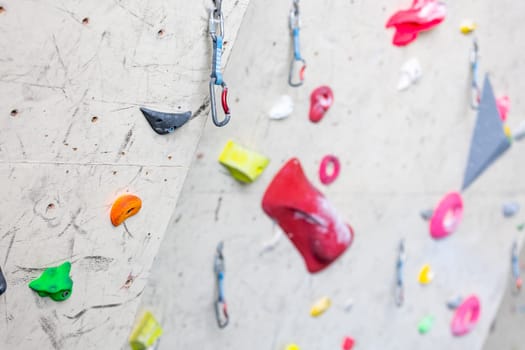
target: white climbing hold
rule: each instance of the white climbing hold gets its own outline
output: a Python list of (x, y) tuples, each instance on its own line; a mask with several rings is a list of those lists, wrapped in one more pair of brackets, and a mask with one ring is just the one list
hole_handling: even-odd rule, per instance
[(513, 131), (513, 137), (515, 141), (520, 141), (523, 139), (525, 139), (525, 121), (522, 121), (518, 127)]
[(420, 64), (417, 58), (412, 58), (404, 63), (401, 69), (401, 75), (397, 87), (398, 91), (402, 91), (408, 89), (412, 85), (419, 81), (422, 75), (422, 69)]
[(284, 119), (291, 115), (293, 111), (294, 107), (293, 99), (287, 95), (282, 95), (276, 103), (269, 112), (269, 118), (275, 120), (279, 120)]
[(273, 237), (269, 240), (263, 243), (263, 247), (261, 251), (261, 255), (267, 252), (274, 250), (278, 244), (281, 238), (284, 234), (282, 230), (281, 230), (279, 226), (275, 225), (274, 228), (274, 232)]
[(518, 213), (520, 209), (520, 205), (518, 203), (514, 202), (507, 202), (503, 204), (502, 211), (503, 215), (505, 218), (509, 218), (512, 217)]
[(345, 301), (343, 309), (346, 312), (350, 312), (352, 309), (354, 304), (354, 300), (351, 298), (350, 298)]

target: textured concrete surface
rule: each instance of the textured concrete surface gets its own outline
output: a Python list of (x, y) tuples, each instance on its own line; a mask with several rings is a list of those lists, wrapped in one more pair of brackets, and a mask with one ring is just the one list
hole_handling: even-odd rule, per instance
[[(0, 1), (4, 10), (0, 16), (0, 264), (8, 282), (8, 290), (0, 299), (0, 349), (118, 349), (126, 344), (154, 256), (158, 250), (184, 181), (208, 112), (208, 90), (211, 44), (207, 33), (209, 1), (120, 0), (110, 1)], [(39, 297), (26, 284), (38, 276), (44, 268), (59, 264), (65, 260), (72, 261), (73, 294), (67, 302), (58, 303)], [(166, 111), (193, 110), (195, 118), (173, 135), (161, 136), (154, 133), (138, 109), (141, 105)], [(109, 220), (109, 209), (116, 196), (126, 192), (135, 193), (143, 199), (142, 211), (127, 222), (128, 233), (122, 226), (114, 229)], [(224, 8), (228, 43), (225, 59), (229, 53), (249, 0), (225, 3)], [(133, 280), (125, 286), (129, 276)]]
[[(514, 279), (509, 271), (507, 286), (503, 299), (496, 316), (491, 326), (490, 332), (485, 342), (484, 350), (500, 349), (519, 350), (525, 349), (525, 338), (523, 332), (522, 326), (525, 319), (525, 294), (523, 291), (516, 293), (514, 286)], [(521, 270), (523, 271), (525, 266), (523, 263), (525, 260), (525, 250), (522, 249), (520, 260)]]
[[(448, 1), (448, 19), (434, 31), (421, 35), (417, 41), (404, 49), (391, 47), (392, 32), (384, 29), (385, 21), (393, 11), (408, 6), (410, 1), (336, 1), (332, 0), (302, 1), (302, 50), (308, 66), (304, 88), (290, 89), (286, 82), (291, 51), (286, 18), (292, 1), (271, 0), (251, 2), (226, 72), (232, 98), (232, 123), (220, 131), (208, 122), (146, 289), (142, 307), (152, 309), (162, 322), (165, 330), (159, 349), (283, 349), (286, 343), (295, 342), (303, 349), (338, 349), (345, 334), (356, 338), (358, 349), (482, 349), (505, 289), (510, 266), (509, 250), (514, 239), (523, 237), (514, 229), (522, 217), (503, 219), (500, 205), (511, 198), (525, 205), (523, 144), (516, 144), (465, 193), (465, 217), (456, 234), (438, 243), (429, 237), (427, 225), (419, 216), (419, 211), (432, 207), (447, 192), (461, 187), (475, 116), (469, 105), (469, 53), (472, 38), (459, 35), (459, 22), (464, 18), (473, 18), (480, 24), (477, 33), (481, 50), (480, 73), (489, 72), (497, 95), (508, 94), (512, 101), (509, 125), (514, 128), (525, 115), (524, 92), (525, 46), (520, 34), (524, 16), (523, 5), (514, 1)], [(300, 158), (310, 180), (323, 191), (356, 232), (355, 243), (332, 267), (317, 275), (308, 274), (299, 256), (284, 235), (274, 251), (261, 254), (262, 246), (274, 236), (272, 221), (261, 212), (260, 203), (264, 190), (282, 164), (293, 155)], [(229, 138), (271, 157), (271, 164), (255, 184), (239, 185), (216, 161), (223, 146)], [(452, 314), (444, 304), (452, 295), (477, 293), (482, 303), (481, 321), (469, 336), (454, 339), (449, 329)], [(218, 330), (212, 305), (216, 294), (213, 267), (214, 248), (221, 239), (225, 245), (226, 271), (225, 289), (232, 322), (225, 330)], [(335, 103), (326, 118), (316, 126), (307, 120), (309, 93), (320, 84), (329, 84), (334, 89)], [(406, 302), (400, 309), (394, 305), (393, 291), (397, 243), (405, 237), (408, 257), (405, 270)], [(395, 91), (401, 65), (411, 57), (419, 57), (424, 73), (421, 82), (402, 94)], [(329, 187), (321, 186), (316, 175), (321, 158), (327, 153), (338, 155), (342, 164), (341, 177)], [(267, 112), (282, 94), (291, 94), (297, 106), (291, 118), (278, 122), (268, 120)], [(331, 296), (334, 306), (318, 319), (309, 318), (310, 305), (321, 296)], [(424, 263), (430, 263), (436, 272), (435, 282), (422, 288), (417, 282), (416, 273)], [(431, 333), (423, 336), (417, 333), (417, 323), (426, 315), (435, 315), (436, 321)], [(343, 310), (348, 298), (355, 303), (350, 313)]]

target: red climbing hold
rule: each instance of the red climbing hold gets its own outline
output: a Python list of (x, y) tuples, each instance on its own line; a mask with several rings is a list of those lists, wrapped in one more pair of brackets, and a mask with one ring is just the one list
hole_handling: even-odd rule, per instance
[(276, 175), (266, 190), (262, 202), (262, 208), (282, 229), (295, 246), (305, 261), (307, 269), (311, 273), (319, 272), (330, 265), (334, 261), (350, 246), (353, 240), (354, 233), (350, 225), (346, 224), (326, 199), (306, 178), (298, 159), (292, 158), (286, 163)]
[(342, 350), (352, 350), (354, 346), (355, 342), (353, 338), (346, 336), (343, 340), (342, 346)]
[(397, 46), (405, 46), (415, 40), (420, 32), (430, 30), (439, 24), (444, 20), (446, 13), (446, 7), (444, 3), (436, 0), (414, 0), (410, 9), (398, 11), (387, 20), (386, 28), (394, 27), (396, 32), (393, 38), (393, 44)]
[(324, 116), (333, 103), (334, 98), (333, 93), (330, 87), (326, 86), (320, 86), (314, 90), (311, 94), (310, 101), (311, 102), (310, 107), (309, 117), (310, 121), (316, 123), (320, 121)]
[[(337, 157), (331, 155), (327, 155), (322, 159), (319, 170), (319, 174), (320, 180), (324, 185), (328, 185), (335, 181), (339, 175), (340, 169), (340, 163)], [(332, 169), (330, 173), (328, 173), (328, 169), (329, 165), (332, 165)]]

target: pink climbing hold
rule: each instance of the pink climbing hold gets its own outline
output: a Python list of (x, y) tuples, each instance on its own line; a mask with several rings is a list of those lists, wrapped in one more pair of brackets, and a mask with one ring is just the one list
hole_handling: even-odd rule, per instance
[(440, 239), (446, 237), (455, 231), (461, 221), (463, 213), (463, 203), (461, 195), (457, 192), (451, 192), (442, 199), (435, 210), (430, 221), (430, 234), (435, 239)]
[(474, 295), (471, 295), (457, 308), (453, 317), (451, 324), (451, 331), (454, 336), (461, 336), (469, 333), (478, 321), (480, 316), (481, 307), (480, 302), (478, 297)]
[(415, 40), (420, 32), (430, 30), (439, 24), (444, 20), (446, 13), (446, 7), (444, 3), (436, 0), (414, 0), (411, 7), (406, 10), (402, 10), (397, 12), (388, 19), (386, 26), (387, 28), (394, 27), (396, 31), (393, 40), (393, 44), (397, 46), (405, 46)]
[(311, 94), (310, 101), (310, 107), (309, 118), (311, 122), (317, 123), (322, 119), (333, 103), (334, 98), (333, 93), (330, 87), (326, 86), (320, 86), (314, 90)]
[[(327, 155), (322, 159), (319, 170), (319, 174), (320, 180), (324, 185), (328, 185), (335, 181), (339, 175), (340, 169), (340, 163), (337, 157), (332, 155)], [(328, 168), (330, 164), (332, 167), (331, 173), (328, 173)]]
[(501, 120), (505, 123), (507, 119), (507, 115), (510, 109), (510, 100), (508, 96), (503, 96), (499, 98), (496, 101), (497, 108), (499, 112)]

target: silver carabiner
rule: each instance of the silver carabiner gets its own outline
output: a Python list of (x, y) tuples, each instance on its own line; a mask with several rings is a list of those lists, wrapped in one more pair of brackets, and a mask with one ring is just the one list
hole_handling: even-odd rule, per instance
[(212, 119), (214, 123), (217, 127), (221, 127), (227, 125), (231, 117), (230, 111), (227, 100), (228, 90), (226, 83), (223, 81), (220, 85), (222, 86), (221, 101), (222, 106), (225, 116), (223, 120), (219, 121), (217, 116), (216, 97), (215, 92), (216, 82), (216, 78), (212, 78), (209, 83), (210, 99)]

